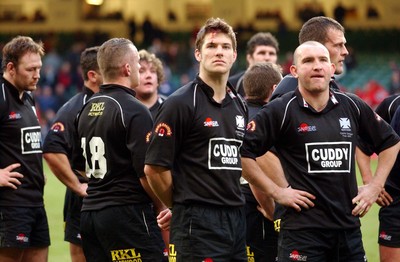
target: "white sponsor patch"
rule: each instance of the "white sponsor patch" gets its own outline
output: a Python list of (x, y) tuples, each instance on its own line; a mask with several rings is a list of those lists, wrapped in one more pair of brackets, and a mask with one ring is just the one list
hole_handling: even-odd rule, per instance
[(351, 168), (351, 164), (352, 142), (321, 142), (319, 143), (306, 143), (305, 145), (307, 164), (308, 162), (308, 173), (349, 173)]
[(31, 127), (21, 128), (21, 150), (22, 154), (42, 153), (41, 143), (42, 143), (40, 126), (35, 126)]
[(213, 138), (209, 140), (208, 161), (208, 165), (209, 169), (221, 169), (238, 170), (242, 170), (240, 162), (240, 148), (242, 144), (241, 140), (234, 139), (218, 138)]

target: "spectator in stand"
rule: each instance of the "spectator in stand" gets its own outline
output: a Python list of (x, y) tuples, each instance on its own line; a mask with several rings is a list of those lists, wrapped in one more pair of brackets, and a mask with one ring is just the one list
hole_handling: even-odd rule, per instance
[(146, 47), (148, 47), (152, 44), (155, 34), (155, 29), (153, 24), (148, 14), (146, 15), (141, 27), (143, 35), (143, 40), (142, 45)]
[(44, 113), (45, 112), (49, 109), (50, 109), (56, 112), (57, 111), (59, 107), (57, 99), (53, 92), (53, 91), (52, 87), (48, 86), (43, 86), (40, 91), (40, 92), (36, 97), (37, 102), (40, 112)]
[(395, 61), (391, 61), (390, 63), (390, 67), (392, 71), (391, 76), (389, 87), (389, 90), (390, 94), (399, 94), (400, 92), (400, 69), (397, 65)]
[(66, 90), (67, 91), (69, 91), (71, 88), (73, 84), (72, 74), (71, 67), (71, 63), (68, 61), (64, 60), (60, 67), (60, 68), (57, 74), (57, 84), (62, 84)]
[(357, 57), (354, 48), (350, 46), (348, 46), (348, 54), (345, 58), (345, 61), (344, 61), (346, 68), (346, 70), (350, 70), (354, 69), (357, 65)]
[(55, 48), (54, 47), (50, 47), (50, 49), (46, 54), (43, 59), (43, 66), (41, 74), (40, 86), (48, 85), (53, 87), (56, 85), (57, 79), (57, 74), (62, 63), (62, 59)]
[(344, 21), (346, 14), (346, 9), (343, 5), (342, 1), (339, 1), (337, 5), (334, 9), (334, 12), (333, 10), (335, 20), (339, 22), (340, 24), (344, 25)]
[(287, 51), (285, 55), (285, 59), (282, 64), (282, 71), (283, 76), (290, 74), (290, 67), (293, 63), (293, 52), (291, 51)]

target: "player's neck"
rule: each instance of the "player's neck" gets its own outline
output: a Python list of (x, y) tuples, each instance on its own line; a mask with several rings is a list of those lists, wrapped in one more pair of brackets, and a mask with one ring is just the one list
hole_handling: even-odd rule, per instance
[(14, 80), (11, 75), (6, 72), (3, 73), (3, 78), (8, 81), (8, 82), (12, 84), (12, 86), (16, 88), (18, 90), (19, 94), (19, 98), (22, 99), (23, 94), (25, 90), (21, 89), (16, 85)]
[(95, 93), (99, 92), (99, 88), (101, 88), (96, 84), (91, 83), (93, 82), (88, 81), (84, 81), (84, 86), (85, 86), (89, 89), (94, 93)]
[(223, 99), (224, 99), (226, 94), (226, 90), (229, 73), (225, 74), (207, 74), (203, 73), (203, 75), (200, 71), (199, 76), (206, 84), (212, 88), (214, 92), (214, 96), (213, 97), (216, 102), (221, 103)]
[(156, 93), (142, 95), (136, 94), (136, 98), (142, 102), (147, 108), (150, 108), (156, 103), (158, 98), (158, 94), (155, 92)]
[(322, 111), (327, 105), (329, 101), (329, 90), (327, 90), (325, 91), (320, 93), (302, 92), (301, 93), (303, 97), (304, 100), (314, 109), (318, 112)]

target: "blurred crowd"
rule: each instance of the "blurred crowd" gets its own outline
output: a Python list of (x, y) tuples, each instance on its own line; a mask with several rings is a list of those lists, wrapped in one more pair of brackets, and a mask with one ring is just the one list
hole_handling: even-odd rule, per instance
[[(45, 47), (46, 53), (43, 59), (43, 66), (41, 72), (41, 78), (35, 96), (43, 133), (46, 134), (58, 109), (68, 100), (74, 95), (81, 90), (83, 84), (83, 80), (80, 73), (79, 62), (81, 52), (88, 46), (99, 45), (106, 39), (106, 36), (93, 35), (96, 40), (75, 41), (66, 49), (60, 50), (56, 46), (61, 46), (53, 36), (43, 40)], [(162, 60), (165, 74), (165, 81), (161, 84), (159, 92), (161, 94), (167, 96), (186, 83), (196, 75), (198, 70), (198, 65), (194, 57), (194, 40), (197, 32), (195, 28), (190, 36), (190, 40), (182, 41), (170, 40), (163, 32), (159, 32), (158, 37), (146, 38), (146, 43), (139, 44), (139, 47), (144, 48), (153, 53)], [(383, 86), (376, 81), (372, 80), (362, 87), (356, 89), (354, 92), (365, 100), (374, 108), (388, 95), (400, 92), (400, 71), (399, 67), (395, 61), (390, 61), (390, 67), (392, 71), (390, 86)], [(244, 54), (246, 39), (239, 36), (248, 34), (238, 33), (238, 59), (231, 71), (232, 75), (246, 67)], [(293, 53), (288, 50), (280, 59), (279, 64), (281, 65), (284, 76), (289, 72), (289, 68), (292, 63)], [(357, 68), (357, 58), (355, 52), (349, 46), (349, 54), (346, 58), (346, 72)], [(343, 85), (342, 89), (347, 89)], [(337, 76), (340, 78), (345, 76)], [(148, 34), (154, 34), (154, 32)]]

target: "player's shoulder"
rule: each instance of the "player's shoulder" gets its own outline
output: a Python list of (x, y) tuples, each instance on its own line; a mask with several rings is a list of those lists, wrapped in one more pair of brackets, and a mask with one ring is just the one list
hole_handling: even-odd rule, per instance
[(196, 94), (198, 93), (198, 88), (201, 88), (194, 82), (192, 81), (181, 87), (174, 92), (164, 100), (163, 104), (165, 104), (165, 106), (173, 105), (178, 106), (186, 105), (190, 105), (194, 103), (194, 99), (196, 98)]
[(336, 97), (337, 98), (341, 100), (345, 100), (356, 101), (358, 102), (363, 101), (359, 96), (355, 94), (350, 92), (336, 91), (332, 90), (332, 91)]
[(286, 105), (292, 101), (297, 97), (296, 91), (294, 90), (288, 90), (287, 92), (283, 93), (275, 98), (274, 100), (269, 100), (271, 101), (267, 104), (278, 105)]
[(276, 88), (273, 92), (270, 100), (272, 101), (273, 100), (289, 92), (293, 91), (297, 88), (298, 84), (298, 80), (293, 75), (289, 74), (288, 74), (279, 82)]
[(400, 94), (395, 94), (384, 98), (381, 103), (380, 103), (378, 107), (389, 107), (389, 105), (399, 105), (400, 103)]
[(230, 76), (228, 80), (230, 83), (234, 85), (240, 78), (244, 75), (245, 71), (241, 71), (237, 73)]
[(74, 112), (75, 113), (79, 111), (83, 106), (88, 99), (85, 99), (85, 95), (82, 93), (78, 93), (63, 104), (63, 106), (58, 110), (64, 113)]

